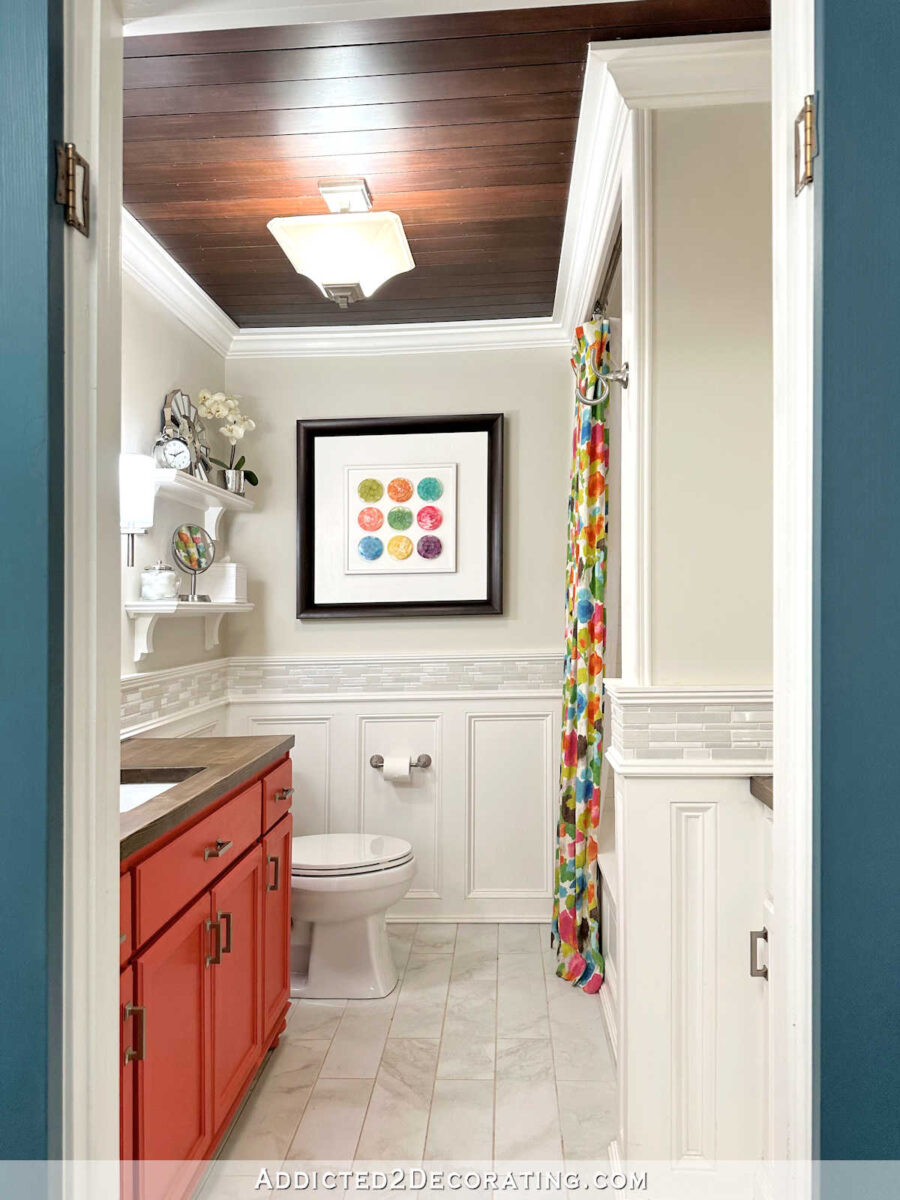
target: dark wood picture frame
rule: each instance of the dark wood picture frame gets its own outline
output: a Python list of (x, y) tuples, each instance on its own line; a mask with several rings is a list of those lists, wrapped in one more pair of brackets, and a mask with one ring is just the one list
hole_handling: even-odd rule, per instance
[[(503, 570), (503, 527), (504, 415), (500, 413), (471, 415), (311, 420), (297, 422), (297, 548), (298, 561), (297, 614), (299, 619), (489, 615), (502, 614)], [(316, 603), (315, 596), (315, 446), (318, 438), (355, 436), (456, 433), (461, 432), (485, 432), (488, 438), (487, 525), (487, 595), (483, 598), (459, 601), (398, 601), (367, 603)]]

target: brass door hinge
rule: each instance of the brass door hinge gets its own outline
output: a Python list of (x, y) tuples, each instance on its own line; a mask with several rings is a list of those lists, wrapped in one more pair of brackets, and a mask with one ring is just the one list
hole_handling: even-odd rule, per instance
[[(58, 143), (56, 147), (57, 167), (56, 194), (56, 202), (64, 207), (65, 222), (87, 237), (90, 237), (90, 211), (89, 204), (90, 182), (90, 170), (88, 162), (78, 153), (74, 143)], [(81, 185), (79, 190), (79, 171), (81, 175)]]
[(813, 161), (818, 151), (816, 131), (816, 106), (815, 97), (810, 94), (805, 97), (803, 105), (794, 122), (795, 197), (809, 184), (813, 182), (814, 176)]

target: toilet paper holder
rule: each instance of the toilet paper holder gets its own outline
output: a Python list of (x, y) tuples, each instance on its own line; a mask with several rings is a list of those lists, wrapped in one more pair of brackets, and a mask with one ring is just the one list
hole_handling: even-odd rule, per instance
[[(432, 757), (428, 754), (421, 754), (414, 760), (410, 758), (410, 767), (424, 769), (429, 768), (432, 764)], [(384, 756), (379, 754), (373, 754), (370, 758), (369, 762), (372, 767), (378, 769), (383, 769), (384, 763)]]

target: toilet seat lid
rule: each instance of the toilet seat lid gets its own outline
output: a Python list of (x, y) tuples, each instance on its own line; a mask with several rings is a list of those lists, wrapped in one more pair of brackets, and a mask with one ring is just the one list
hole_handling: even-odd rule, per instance
[(296, 836), (292, 840), (292, 872), (338, 873), (395, 864), (408, 860), (412, 853), (412, 844), (402, 839), (388, 836), (368, 834), (321, 834)]

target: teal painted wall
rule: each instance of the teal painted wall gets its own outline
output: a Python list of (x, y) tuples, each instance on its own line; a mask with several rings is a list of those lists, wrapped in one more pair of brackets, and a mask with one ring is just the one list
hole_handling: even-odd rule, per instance
[(0, 388), (3, 419), (2, 506), (4, 585), (0, 592), (0, 736), (3, 787), (0, 812), (0, 1159), (45, 1158), (59, 1153), (59, 966), (60, 958), (62, 699), (62, 504), (63, 500), (62, 283), (62, 216), (52, 202), (55, 178), (54, 143), (61, 138), (61, 7), (57, 0), (3, 0), (0, 10)]
[(893, 125), (900, 101), (900, 7), (895, 0), (817, 0), (817, 73), (820, 153), (816, 182), (818, 262), (818, 611), (817, 946), (816, 1080), (819, 1151), (824, 1159), (900, 1159), (900, 431), (900, 146)]

